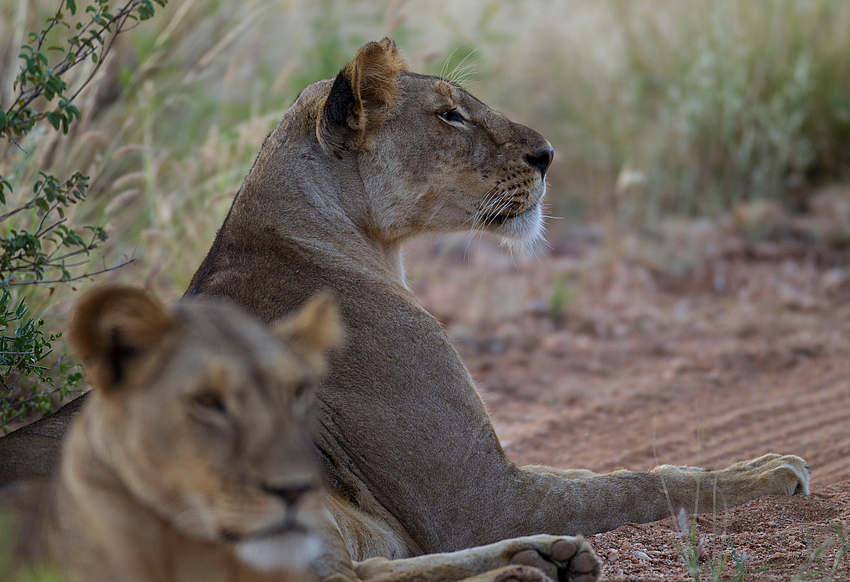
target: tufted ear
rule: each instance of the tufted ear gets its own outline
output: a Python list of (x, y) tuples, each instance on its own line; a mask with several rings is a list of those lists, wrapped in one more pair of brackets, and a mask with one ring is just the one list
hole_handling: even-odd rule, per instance
[(142, 291), (130, 287), (106, 286), (96, 288), (84, 295), (77, 303), (72, 314), (69, 326), (69, 339), (76, 352), (86, 365), (89, 380), (96, 389), (110, 391), (120, 388), (127, 380), (130, 367), (141, 361), (163, 338), (172, 327), (172, 319), (163, 305)]
[(399, 72), (409, 70), (408, 64), (400, 55), (392, 39), (385, 38), (380, 42), (370, 42), (359, 50), (355, 58), (339, 72), (321, 108), (318, 125), (318, 134), (321, 142), (335, 151), (344, 149), (345, 138), (353, 132), (361, 136), (367, 130), (380, 124), (399, 96), (397, 77)]
[(296, 314), (275, 324), (273, 334), (289, 346), (297, 355), (305, 360), (315, 375), (322, 375), (325, 370), (325, 358), (327, 351), (341, 345), (344, 336), (338, 307), (329, 294), (320, 293), (304, 304)]

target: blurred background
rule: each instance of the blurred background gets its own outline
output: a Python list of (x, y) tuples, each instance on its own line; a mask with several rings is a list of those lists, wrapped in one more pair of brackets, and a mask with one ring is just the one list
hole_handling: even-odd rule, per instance
[[(26, 198), (39, 169), (63, 177), (79, 169), (91, 176), (88, 199), (68, 210), (69, 224), (102, 224), (110, 235), (102, 254), (92, 255), (92, 269), (135, 258), (136, 263), (101, 277), (143, 285), (167, 300), (179, 298), (207, 250), (263, 140), (305, 84), (337, 73), (366, 41), (392, 36), (417, 71), (435, 74), (447, 71), (484, 102), (545, 134), (556, 150), (548, 189), (549, 242), (531, 256), (516, 256), (467, 238), (427, 241), (410, 248), (410, 285), (457, 337), (470, 337), (508, 317), (534, 313), (548, 316), (545, 333), (573, 326), (575, 339), (587, 328), (592, 338), (650, 331), (683, 319), (680, 312), (652, 306), (624, 319), (613, 307), (592, 304), (601, 293), (655, 293), (659, 282), (728, 297), (740, 292), (723, 257), (775, 254), (775, 275), (765, 275), (764, 289), (783, 290), (777, 301), (807, 309), (819, 301), (809, 284), (846, 290), (845, 253), (850, 239), (850, 3), (838, 0), (713, 1), (537, 0), (404, 1), (304, 0), (174, 0), (120, 39), (99, 74), (77, 100), (83, 116), (67, 136), (37, 128), (20, 144), (0, 143), (0, 174), (9, 180), (16, 196)], [(0, 103), (7, 106), (19, 66), (18, 49), (55, 9), (54, 0), (0, 0)], [(26, 293), (33, 315), (47, 319), (47, 329), (63, 330), (73, 291), (94, 283), (86, 280), (66, 285), (15, 288), (16, 297)], [(20, 214), (14, 228), (30, 228), (40, 216)], [(816, 258), (791, 268), (781, 261), (787, 256)], [(817, 265), (817, 277), (804, 269), (808, 264)]]
[[(90, 195), (73, 219), (105, 224), (110, 234), (109, 256), (136, 256), (140, 263), (125, 275), (168, 297), (178, 297), (199, 263), (262, 142), (299, 91), (309, 82), (335, 74), (365, 41), (392, 36), (418, 72), (453, 72), (479, 99), (544, 133), (557, 150), (549, 187), (550, 214), (565, 220), (550, 223), (550, 229), (613, 218), (617, 226), (650, 235), (670, 215), (709, 218), (762, 201), (749, 214), (772, 214), (771, 201), (804, 212), (816, 187), (848, 178), (850, 162), (850, 4), (834, 0), (752, 2), (651, 0), (645, 2), (544, 0), (408, 1), (265, 1), (187, 0), (172, 3), (120, 40), (103, 71), (81, 96), (82, 120), (67, 137), (32, 135), (22, 151), (2, 145), (2, 173), (23, 185), (38, 166), (60, 175), (80, 168), (92, 177)], [(48, 0), (3, 0), (0, 4), (0, 101), (9, 102), (20, 44), (56, 7)], [(752, 229), (769, 228), (768, 217), (752, 216)]]

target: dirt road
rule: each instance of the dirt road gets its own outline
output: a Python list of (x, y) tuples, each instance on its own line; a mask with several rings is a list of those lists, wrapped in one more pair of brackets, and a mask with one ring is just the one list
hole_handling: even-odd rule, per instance
[[(752, 580), (790, 580), (796, 575), (812, 574), (818, 579), (850, 580), (850, 552), (831, 572), (839, 547), (850, 548), (838, 535), (850, 536), (850, 277), (846, 255), (822, 248), (782, 242), (745, 243), (738, 239), (714, 240), (683, 266), (658, 268), (649, 261), (610, 249), (593, 230), (553, 238), (550, 248), (536, 257), (514, 256), (487, 242), (424, 242), (410, 249), (410, 284), (427, 309), (443, 320), (476, 379), (508, 456), (520, 464), (538, 463), (606, 472), (620, 468), (644, 470), (661, 463), (717, 468), (770, 452), (801, 455), (811, 464), (812, 495), (806, 498), (765, 498), (717, 516), (699, 516), (692, 544), (675, 518), (651, 525), (628, 525), (593, 538), (594, 547), (606, 561), (606, 580), (691, 580), (684, 556), (700, 547), (701, 579), (709, 580), (725, 555), (724, 579), (741, 574)], [(817, 548), (831, 539), (833, 543), (818, 555)]]

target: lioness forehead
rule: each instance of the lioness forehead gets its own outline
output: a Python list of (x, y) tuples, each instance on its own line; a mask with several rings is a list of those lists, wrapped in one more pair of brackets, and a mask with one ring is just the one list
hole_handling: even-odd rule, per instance
[(472, 100), (475, 103), (483, 107), (488, 107), (483, 102), (467, 91), (460, 85), (452, 80), (436, 76), (428, 75), (412, 72), (401, 72), (399, 75), (400, 80), (408, 79), (429, 84), (439, 93), (447, 98), (454, 98), (461, 97)]
[(240, 367), (280, 377), (299, 376), (297, 359), (290, 349), (261, 324), (248, 317), (238, 309), (230, 305), (199, 301), (179, 305), (174, 314), (182, 335), (191, 337), (193, 341), (180, 343), (186, 349), (182, 357), (189, 358), (196, 356), (203, 362), (228, 362), (231, 366), (238, 363)]

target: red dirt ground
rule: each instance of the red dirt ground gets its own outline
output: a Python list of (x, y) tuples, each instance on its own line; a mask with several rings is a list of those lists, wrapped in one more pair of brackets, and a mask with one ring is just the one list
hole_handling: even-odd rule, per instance
[[(701, 539), (700, 580), (711, 580), (720, 559), (727, 557), (721, 579), (775, 580), (810, 579), (850, 580), (850, 550), (834, 568), (834, 560), (850, 535), (850, 273), (846, 246), (804, 240), (811, 229), (773, 228), (774, 234), (754, 243), (721, 227), (690, 224), (655, 245), (668, 253), (661, 262), (627, 236), (612, 244), (601, 228), (576, 227), (550, 239), (551, 248), (534, 257), (515, 256), (487, 242), (421, 242), (410, 249), (408, 267), (411, 286), (426, 308), (443, 321), (477, 381), (508, 456), (519, 463), (609, 471), (621, 468), (643, 471), (661, 463), (718, 468), (770, 452), (801, 455), (811, 465), (811, 496), (763, 498), (727, 512), (697, 517), (696, 540)], [(630, 524), (591, 539), (604, 564), (604, 580), (692, 580), (682, 554), (697, 545), (683, 535), (675, 518), (652, 524)]]

